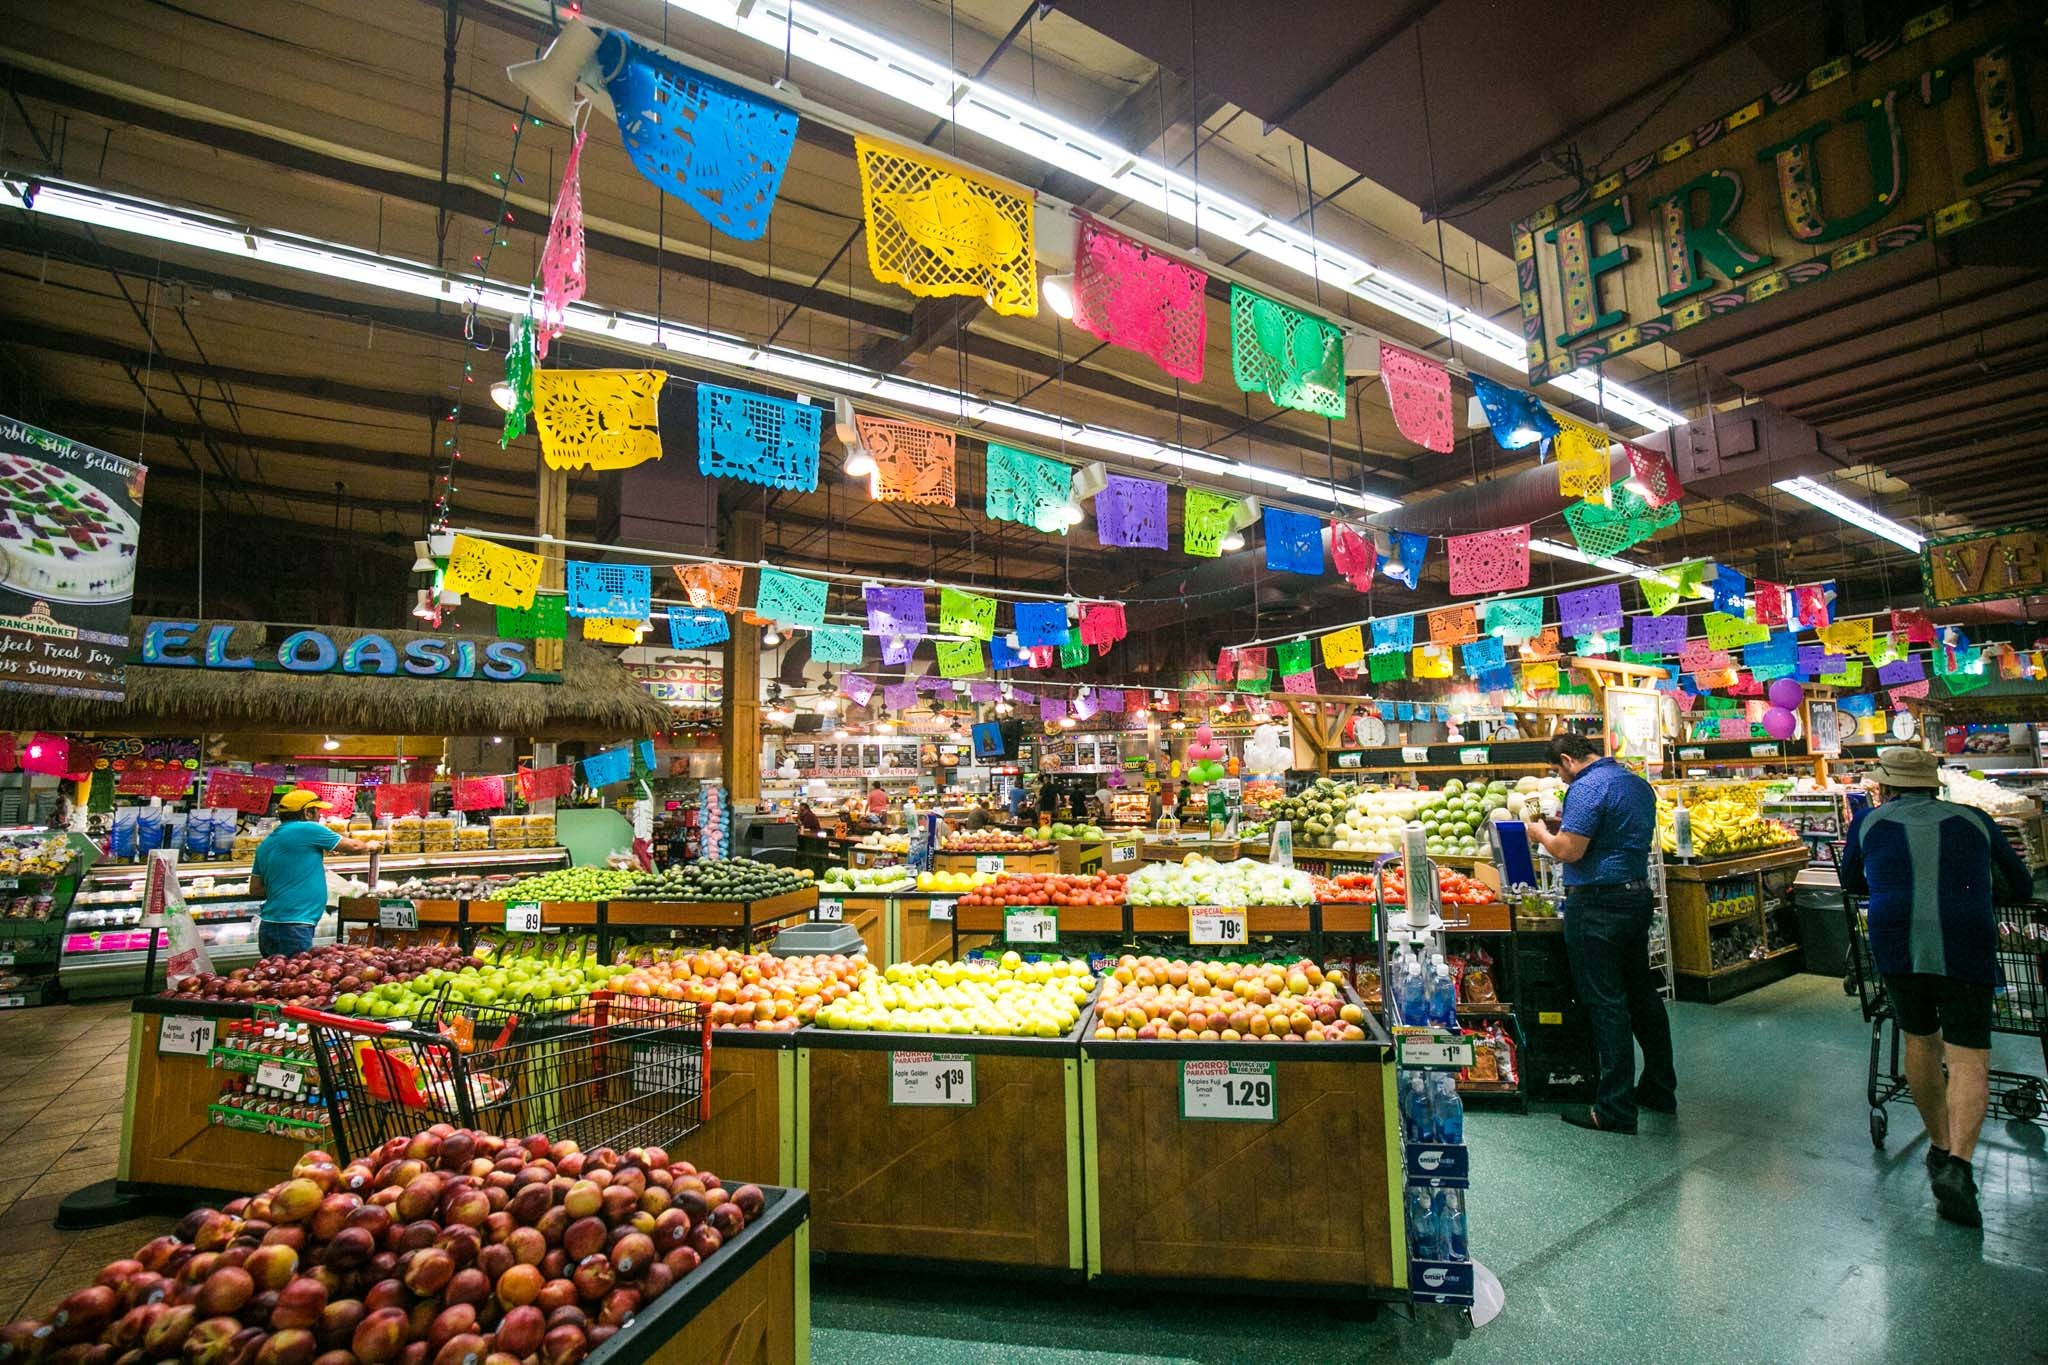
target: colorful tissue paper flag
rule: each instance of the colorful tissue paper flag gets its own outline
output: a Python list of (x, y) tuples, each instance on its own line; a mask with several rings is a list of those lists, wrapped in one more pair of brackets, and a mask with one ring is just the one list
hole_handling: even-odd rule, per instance
[(1365, 655), (1363, 632), (1359, 626), (1353, 626), (1322, 636), (1319, 643), (1324, 664), (1332, 668), (1356, 665)]
[(1926, 679), (1900, 684), (1889, 688), (1890, 695), (1894, 700), (1902, 698), (1923, 698), (1929, 695), (1930, 681)]
[(1664, 453), (1624, 442), (1631, 473), (1627, 483), (1639, 493), (1650, 508), (1660, 508), (1677, 503), (1683, 495), (1684, 490), (1677, 473), (1668, 457)]
[(1006, 671), (1028, 666), (1029, 662), (1029, 651), (1024, 649), (1011, 649), (1004, 636), (998, 635), (989, 642), (989, 654), (990, 666), (993, 671)]
[(583, 639), (606, 644), (634, 646), (640, 642), (646, 622), (645, 618), (592, 616), (581, 618), (581, 633)]
[(864, 585), (863, 596), (869, 630), (877, 635), (919, 638), (929, 633), (925, 594), (922, 588), (870, 585)]
[(1476, 374), (1471, 377), (1496, 442), (1507, 450), (1521, 449), (1558, 435), (1560, 427), (1545, 407), (1533, 394), (1506, 386)]
[(1415, 631), (1415, 617), (1411, 615), (1377, 618), (1370, 623), (1374, 651), (1405, 650), (1413, 646)]
[(1408, 651), (1404, 648), (1371, 653), (1368, 660), (1370, 680), (1375, 683), (1397, 681), (1407, 677)]
[(1317, 689), (1317, 680), (1313, 668), (1305, 672), (1282, 675), (1282, 690), (1290, 694), (1314, 694)]
[(1705, 614), (1702, 621), (1706, 639), (1713, 648), (1725, 650), (1764, 642), (1770, 637), (1769, 628), (1760, 623), (1746, 620), (1722, 611), (1712, 611)]
[(1923, 680), (1927, 675), (1921, 657), (1910, 656), (1879, 666), (1878, 677), (1879, 683), (1888, 688)]
[(1754, 725), (1745, 715), (1741, 717), (1723, 717), (1717, 721), (1718, 736), (1723, 739), (1747, 739), (1752, 737)]
[(410, 783), (385, 783), (375, 789), (373, 803), (375, 814), (380, 819), (427, 814), (431, 790), (430, 784), (426, 782)]
[(916, 679), (916, 686), (920, 693), (943, 693), (951, 690), (951, 684), (940, 675), (934, 672), (928, 672)]
[(763, 567), (759, 572), (754, 611), (769, 621), (808, 627), (823, 625), (829, 586), (828, 582), (787, 573), (771, 567)]
[(1022, 647), (1056, 647), (1063, 642), (1069, 629), (1066, 604), (1055, 602), (1018, 602), (1014, 608), (1014, 631)]
[(817, 486), (823, 409), (816, 405), (700, 383), (697, 389), (699, 472), (706, 477), (730, 478), (770, 487), (800, 492), (814, 492)]
[(661, 458), (662, 449), (658, 425), (657, 398), (668, 376), (661, 370), (545, 370), (534, 374), (534, 416), (545, 463), (554, 470), (620, 470)]
[[(1153, 701), (1146, 689), (1124, 689), (1123, 696), (1123, 709), (1127, 714), (1145, 711), (1153, 705)], [(1170, 701), (1163, 699), (1157, 702), (1157, 709), (1164, 711), (1172, 709)]]
[(1065, 669), (1081, 667), (1089, 663), (1091, 659), (1091, 648), (1086, 642), (1070, 637), (1068, 641), (1060, 646), (1057, 652), (1060, 666)]
[(1096, 714), (1100, 708), (1092, 693), (1084, 689), (1076, 694), (1072, 701), (1073, 713), (1078, 720), (1088, 720)]
[(840, 676), (837, 691), (857, 706), (866, 706), (876, 690), (875, 685), (871, 680), (861, 675), (848, 673)]
[(987, 641), (994, 637), (997, 606), (996, 599), (966, 592), (950, 587), (940, 589), (939, 633), (964, 636), (977, 641)]
[(1599, 557), (1613, 556), (1649, 540), (1659, 531), (1680, 521), (1682, 511), (1675, 503), (1662, 508), (1652, 508), (1624, 481), (1615, 483), (1606, 490), (1605, 503), (1589, 501), (1574, 503), (1563, 510), (1572, 538), (1583, 553)]
[(1524, 690), (1531, 693), (1556, 690), (1559, 683), (1559, 670), (1557, 664), (1549, 662), (1523, 664), (1521, 668), (1521, 682)]
[(1239, 653), (1236, 649), (1224, 648), (1219, 651), (1216, 665), (1214, 669), (1214, 677), (1218, 683), (1228, 683), (1235, 679), (1239, 661)]
[(1485, 627), (1488, 632), (1510, 642), (1519, 643), (1541, 633), (1544, 598), (1540, 597), (1499, 599), (1483, 604), (1481, 612)]
[(1036, 316), (1038, 307), (1033, 201), (1031, 191), (917, 149), (855, 135), (855, 155), (860, 170), (869, 267), (876, 280), (896, 284), (918, 297), (966, 296), (979, 298), (1003, 316)]
[(1001, 700), (1002, 686), (999, 682), (984, 680), (977, 680), (968, 683), (968, 696), (970, 700), (979, 703), (993, 703)]
[[(312, 791), (323, 801), (333, 808), (324, 814), (330, 818), (345, 818), (354, 814), (357, 801), (358, 788), (353, 782), (315, 782), (301, 779), (296, 783), (297, 787)], [(185, 773), (185, 778), (189, 783), (190, 775)]]
[(1379, 348), (1380, 374), (1398, 430), (1405, 438), (1428, 449), (1447, 454), (1454, 449), (1455, 440), (1449, 371), (1441, 362), (1382, 340)]
[(456, 533), (452, 542), (448, 563), (442, 582), (444, 588), (471, 600), (490, 605), (526, 609), (532, 606), (542, 567), (542, 557), (473, 537)]
[(1415, 678), (1441, 679), (1451, 677), (1455, 667), (1450, 647), (1434, 644), (1415, 647), (1411, 653), (1411, 668)]
[(1697, 673), (1722, 670), (1728, 667), (1732, 661), (1732, 656), (1703, 639), (1688, 639), (1681, 644), (1679, 654), (1681, 669), (1688, 673)]
[(811, 628), (810, 637), (810, 656), (812, 661), (822, 664), (860, 665), (865, 659), (865, 635), (859, 627), (850, 625), (822, 625)]
[(645, 619), (651, 610), (651, 573), (647, 565), (606, 564), (569, 560), (565, 564), (565, 612), (570, 617), (604, 617)]
[(855, 424), (860, 444), (872, 458), (877, 469), (871, 479), (871, 493), (876, 501), (949, 506), (955, 505), (957, 445), (955, 433), (922, 423), (856, 414)]
[(1753, 670), (1760, 666), (1796, 665), (1798, 661), (1798, 647), (1796, 636), (1790, 631), (1772, 632), (1765, 641), (1752, 643), (1743, 648), (1743, 662)]
[(1320, 415), (1334, 421), (1342, 421), (1347, 413), (1342, 334), (1334, 324), (1232, 284), (1231, 295), (1233, 376), (1240, 391), (1265, 393), (1275, 405)]
[(1037, 693), (1020, 686), (1011, 686), (1009, 696), (1011, 701), (1020, 706), (1034, 703), (1037, 699)]
[(709, 608), (689, 608), (677, 606), (668, 608), (667, 613), (672, 649), (695, 649), (723, 643), (729, 639), (729, 618), (725, 613)]
[(504, 382), (512, 397), (511, 405), (505, 411), (500, 440), (501, 450), (526, 433), (533, 406), (535, 355), (534, 327), (530, 317), (515, 319), (511, 326), (506, 360)]
[(967, 639), (957, 641), (941, 640), (935, 642), (935, 650), (941, 677), (948, 679), (975, 676), (986, 671), (981, 640)]
[(1727, 687), (1731, 696), (1756, 696), (1763, 695), (1764, 690), (1762, 682), (1749, 673), (1738, 671), (1735, 675), (1735, 680)]
[(1276, 667), (1282, 676), (1308, 671), (1314, 667), (1314, 643), (1306, 639), (1281, 643), (1276, 648)]
[(1491, 636), (1485, 636), (1461, 646), (1460, 656), (1466, 672), (1476, 677), (1487, 672), (1505, 667), (1504, 647), (1501, 641)]
[(1865, 617), (1853, 620), (1837, 621), (1818, 629), (1817, 636), (1832, 652), (1845, 653), (1854, 650), (1867, 652), (1871, 641), (1871, 621)]
[(1816, 629), (1831, 623), (1830, 604), (1832, 584), (1800, 586), (1793, 589), (1793, 599), (1797, 622), (1802, 626)]
[(1366, 592), (1371, 590), (1377, 564), (1377, 553), (1369, 537), (1346, 523), (1334, 521), (1331, 525), (1331, 557), (1337, 572), (1345, 577), (1357, 591)]
[(1236, 672), (1238, 681), (1242, 683), (1247, 679), (1258, 680), (1270, 677), (1271, 650), (1264, 646), (1246, 646), (1237, 650)]
[(1111, 474), (1093, 501), (1098, 541), (1105, 546), (1164, 549), (1168, 547), (1168, 486), (1162, 482)]
[(907, 680), (900, 682), (886, 685), (883, 690), (884, 702), (889, 710), (900, 714), (913, 709), (918, 703), (918, 688), (915, 680)]
[(1841, 668), (1835, 671), (1821, 675), (1818, 681), (1824, 684), (1841, 687), (1857, 687), (1862, 685), (1864, 666), (1863, 661), (1845, 658)]
[(1191, 383), (1202, 382), (1207, 334), (1206, 273), (1117, 232), (1085, 213), (1077, 213), (1074, 272), (1073, 323), (1098, 339), (1149, 357), (1167, 373)]
[(451, 807), (458, 811), (498, 810), (507, 804), (504, 776), (493, 775), (478, 777), (459, 777), (452, 782)]
[(1787, 663), (1757, 664), (1750, 668), (1751, 675), (1758, 680), (1767, 683), (1781, 678), (1793, 676), (1797, 671), (1796, 661)]
[(1048, 697), (1040, 698), (1039, 705), (1040, 720), (1045, 722), (1056, 723), (1067, 716), (1069, 711), (1068, 702), (1063, 698)]
[(531, 605), (524, 609), (501, 606), (494, 608), (496, 630), (499, 637), (513, 639), (564, 639), (566, 634), (566, 601), (562, 593), (537, 593)]
[(1389, 551), (1380, 557), (1379, 570), (1411, 590), (1416, 588), (1427, 554), (1429, 538), (1425, 532), (1389, 532)]
[(1518, 652), (1525, 659), (1558, 658), (1561, 654), (1561, 632), (1557, 626), (1545, 626), (1534, 636), (1523, 641)]
[(1682, 617), (1635, 616), (1630, 618), (1630, 644), (1632, 649), (1663, 654), (1674, 653), (1682, 648), (1687, 637), (1688, 622)]
[(1680, 591), (1677, 584), (1661, 577), (1650, 577), (1639, 580), (1639, 587), (1646, 606), (1654, 615), (1664, 616), (1679, 603)]
[(880, 637), (880, 657), (883, 664), (890, 666), (905, 666), (915, 657), (920, 637), (889, 635)]
[(1324, 572), (1322, 538), (1323, 523), (1320, 518), (1275, 507), (1263, 509), (1262, 520), (1265, 544), (1266, 567), (1269, 571), (1319, 575)]
[(583, 298), (586, 285), (586, 257), (580, 186), (580, 156), (587, 139), (587, 130), (577, 130), (565, 160), (563, 177), (553, 206), (549, 228), (540, 261), (541, 296), (534, 320), (533, 352), (536, 360), (546, 359), (551, 341), (563, 333), (568, 305)]
[(1894, 634), (1903, 634), (1910, 644), (1932, 644), (1936, 638), (1934, 625), (1924, 612), (1917, 610), (1894, 610), (1891, 615), (1891, 629)]
[(565, 797), (575, 789), (575, 769), (573, 764), (561, 764), (538, 769), (520, 768), (515, 775), (515, 787), (522, 801), (532, 801)]
[(681, 200), (719, 231), (740, 240), (758, 240), (766, 230), (797, 133), (799, 116), (792, 110), (692, 69), (613, 30), (605, 31), (597, 56), (625, 149), (640, 174), (663, 191)]
[(990, 441), (985, 450), (985, 515), (993, 520), (1013, 522), (1046, 533), (1064, 533), (1067, 525), (1063, 512), (1071, 497), (1073, 466)]
[(1749, 616), (1762, 624), (1775, 628), (1784, 626), (1787, 622), (1786, 594), (1783, 585), (1763, 580), (1755, 580), (1749, 586)]
[(729, 613), (740, 611), (743, 586), (743, 571), (735, 566), (720, 564), (697, 564), (674, 570), (690, 605), (697, 608), (710, 608)]
[(1605, 657), (1615, 652), (1619, 647), (1619, 629), (1598, 631), (1577, 635), (1574, 641), (1574, 654), (1581, 657)]
[(1579, 635), (1604, 630), (1616, 630), (1621, 627), (1623, 615), (1618, 584), (1608, 583), (1562, 593), (1557, 596), (1560, 631), (1565, 634)]
[(1823, 645), (1802, 645), (1799, 649), (1799, 671), (1802, 676), (1813, 677), (1842, 670), (1847, 661), (1847, 656), (1828, 652)]
[(1192, 557), (1217, 558), (1221, 553), (1221, 543), (1230, 530), (1232, 522), (1242, 505), (1243, 499), (1199, 489), (1191, 488), (1185, 491), (1183, 502), (1183, 552)]
[(1558, 428), (1553, 441), (1561, 497), (1603, 504), (1608, 500), (1610, 438), (1603, 432), (1567, 418), (1555, 419)]
[(1873, 694), (1859, 694), (1838, 698), (1837, 703), (1838, 710), (1845, 714), (1858, 717), (1864, 717), (1876, 714), (1877, 700)]
[(620, 746), (587, 756), (582, 762), (583, 775), (587, 784), (595, 788), (626, 781), (631, 777), (633, 756), (631, 746)]
[(1447, 537), (1449, 591), (1455, 595), (1476, 595), (1526, 587), (1530, 580), (1530, 526), (1523, 525)]
[(1090, 603), (1081, 609), (1078, 633), (1082, 641), (1104, 651), (1127, 636), (1125, 606), (1120, 603)]
[(1442, 644), (1460, 643), (1475, 638), (1479, 633), (1476, 612), (1471, 605), (1465, 603), (1428, 612), (1428, 635), (1431, 642)]
[(1952, 670), (1938, 673), (1948, 694), (1954, 697), (1967, 694), (1987, 685), (1992, 681), (1993, 674), (1978, 651), (1964, 651), (1958, 659), (1958, 667)]
[(1092, 693), (1100, 709), (1104, 712), (1122, 712), (1125, 708), (1125, 690), (1120, 688), (1098, 688)]
[(1874, 634), (1864, 649), (1869, 661), (1875, 666), (1881, 666), (1902, 657), (1906, 651), (1905, 643), (1898, 638), (1887, 634)]
[(1716, 610), (1739, 617), (1747, 615), (1748, 580), (1743, 574), (1725, 565), (1717, 565), (1712, 582), (1712, 600)]
[(1254, 677), (1240, 675), (1237, 685), (1239, 691), (1262, 695), (1270, 693), (1272, 685), (1272, 677), (1268, 672)]

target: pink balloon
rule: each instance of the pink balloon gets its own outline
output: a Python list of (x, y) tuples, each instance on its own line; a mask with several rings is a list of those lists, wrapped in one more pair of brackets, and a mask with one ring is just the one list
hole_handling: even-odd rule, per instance
[(1779, 678), (1770, 683), (1767, 695), (1772, 706), (1789, 711), (1797, 708), (1803, 699), (1803, 689), (1797, 680), (1789, 678)]
[(1765, 712), (1762, 722), (1765, 732), (1774, 739), (1787, 740), (1793, 737), (1797, 728), (1797, 717), (1792, 711), (1780, 706), (1773, 706)]

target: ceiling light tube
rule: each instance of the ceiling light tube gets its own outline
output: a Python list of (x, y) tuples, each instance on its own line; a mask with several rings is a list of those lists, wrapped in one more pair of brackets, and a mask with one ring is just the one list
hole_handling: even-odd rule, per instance
[(1919, 533), (1838, 492), (1832, 487), (1803, 476), (1776, 482), (1774, 487), (1833, 515), (1846, 523), (1892, 542), (1916, 554), (1921, 551), (1926, 538)]

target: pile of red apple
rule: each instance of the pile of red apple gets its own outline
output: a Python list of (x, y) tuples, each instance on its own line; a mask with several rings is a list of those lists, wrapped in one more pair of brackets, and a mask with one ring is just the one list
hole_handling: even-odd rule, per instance
[(589, 1152), (538, 1135), (515, 1141), (438, 1124), (342, 1168), (323, 1152), (308, 1152), (285, 1182), (219, 1210), (201, 1208), (55, 1305), (46, 1316), (0, 1326), (0, 1365), (117, 1365), (181, 1360), (184, 1365), (575, 1365), (764, 1211), (764, 1193), (752, 1184), (727, 1191), (716, 1176), (650, 1147)]
[(325, 1007), (338, 995), (359, 992), (385, 982), (404, 982), (435, 968), (454, 970), (479, 965), (479, 959), (469, 956), (458, 946), (429, 944), (399, 948), (337, 944), (290, 956), (265, 957), (251, 967), (238, 968), (225, 975), (201, 974), (181, 979), (174, 994), (198, 1000), (267, 1001)]

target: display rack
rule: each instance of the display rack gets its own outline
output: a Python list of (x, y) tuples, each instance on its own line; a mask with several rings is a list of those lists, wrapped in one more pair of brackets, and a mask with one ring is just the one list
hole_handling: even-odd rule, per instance
[[(64, 835), (73, 853), (69, 864), (57, 873), (22, 871), (0, 874), (0, 1009), (24, 1008), (53, 1001), (71, 908), (81, 881), (100, 856), (96, 846), (80, 835)], [(0, 836), (18, 851), (55, 837), (38, 830)]]
[(1801, 844), (1711, 861), (1666, 862), (1672, 952), (1678, 999), (1716, 1003), (1797, 971), (1799, 947), (1794, 920), (1789, 920), (1789, 890), (1798, 870), (1808, 863), (1808, 850)]

